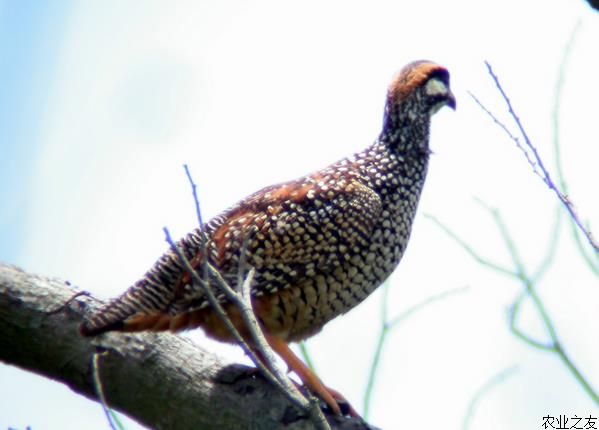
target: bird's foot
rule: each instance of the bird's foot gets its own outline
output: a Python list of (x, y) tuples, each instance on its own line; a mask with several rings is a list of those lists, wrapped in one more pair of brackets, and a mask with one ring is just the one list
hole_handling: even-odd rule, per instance
[[(322, 384), (322, 387), (328, 395), (322, 395), (322, 392), (315, 393), (331, 412), (340, 415), (349, 416), (353, 418), (362, 419), (361, 417), (346, 398), (336, 390)], [(310, 386), (298, 382), (292, 379), (291, 380), (298, 389), (310, 390)]]
[(335, 390), (327, 386), (326, 389), (337, 404), (339, 408), (342, 415), (348, 415), (353, 418), (361, 419), (361, 417), (348, 401), (342, 394)]

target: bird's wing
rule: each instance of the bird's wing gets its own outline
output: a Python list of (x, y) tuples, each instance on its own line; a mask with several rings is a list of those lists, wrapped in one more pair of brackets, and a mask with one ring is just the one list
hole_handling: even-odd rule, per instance
[[(231, 286), (235, 286), (239, 269), (240, 252), (247, 234), (251, 234), (247, 244), (247, 263), (257, 270), (251, 292), (255, 295), (262, 295), (292, 286), (311, 276), (328, 273), (350, 257), (353, 247), (366, 244), (382, 209), (382, 203), (378, 194), (357, 178), (341, 176), (329, 176), (311, 175), (298, 180), (268, 187), (246, 198), (206, 224), (205, 232), (208, 260), (222, 275)], [(170, 248), (141, 279), (120, 296), (88, 315), (81, 327), (83, 335), (93, 335), (112, 330), (141, 330), (159, 326), (163, 315), (173, 316), (209, 306), (203, 288), (194, 284), (174, 251)], [(176, 244), (197, 270), (205, 260), (200, 231), (196, 229)], [(210, 284), (219, 301), (226, 302), (226, 298), (212, 279)]]
[[(208, 246), (209, 260), (232, 286), (236, 285), (239, 268), (239, 259), (244, 240), (248, 234), (246, 257), (247, 265), (256, 268), (256, 274), (252, 289), (253, 294), (258, 295), (274, 292), (299, 283), (307, 277), (328, 273), (346, 260), (350, 259), (355, 247), (367, 244), (382, 209), (382, 200), (375, 191), (356, 178), (308, 176), (299, 180), (266, 188), (250, 196), (218, 217), (206, 227), (210, 238)], [(188, 284), (179, 300), (174, 303), (170, 313), (177, 313), (181, 310), (206, 306), (204, 294), (195, 286)]]

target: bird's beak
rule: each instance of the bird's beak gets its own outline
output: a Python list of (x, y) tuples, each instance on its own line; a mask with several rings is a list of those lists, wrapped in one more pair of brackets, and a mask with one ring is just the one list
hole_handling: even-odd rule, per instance
[(454, 110), (456, 110), (456, 100), (454, 94), (449, 89), (447, 96), (447, 106), (448, 106)]

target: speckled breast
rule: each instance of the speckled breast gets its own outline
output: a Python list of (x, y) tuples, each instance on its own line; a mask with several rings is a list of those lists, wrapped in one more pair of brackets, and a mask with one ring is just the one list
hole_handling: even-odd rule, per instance
[[(286, 267), (269, 267), (263, 253), (258, 251), (258, 290), (256, 296), (256, 310), (266, 328), (272, 333), (286, 340), (295, 341), (308, 337), (319, 331), (325, 323), (355, 307), (379, 286), (396, 268), (402, 256), (410, 234), (412, 223), (425, 177), (428, 157), (419, 155), (417, 160), (389, 153), (380, 147), (374, 146), (367, 152), (356, 155), (353, 160), (345, 160), (323, 172), (312, 185), (314, 204), (290, 208), (292, 220), (300, 220), (301, 239), (293, 236), (293, 225), (287, 230), (282, 224), (278, 231), (267, 226), (271, 236), (259, 236), (251, 255), (269, 238), (270, 244), (297, 241), (303, 243), (291, 249), (300, 249), (306, 264), (297, 264)], [(289, 272), (297, 277), (294, 284), (290, 278), (286, 288), (278, 289)], [(311, 220), (320, 228), (311, 233)], [(351, 174), (343, 168), (347, 164), (352, 164)], [(326, 201), (327, 192), (332, 198)], [(287, 220), (287, 213), (280, 213)], [(256, 256), (249, 260), (256, 263)]]

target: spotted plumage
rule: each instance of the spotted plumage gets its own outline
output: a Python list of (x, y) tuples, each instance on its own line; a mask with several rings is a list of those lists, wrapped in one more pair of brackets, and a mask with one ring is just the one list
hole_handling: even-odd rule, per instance
[[(361, 302), (392, 273), (404, 253), (426, 174), (430, 152), (428, 147), (430, 118), (443, 105), (455, 106), (455, 100), (449, 88), (449, 74), (443, 67), (427, 60), (408, 64), (398, 75), (389, 87), (382, 130), (375, 142), (363, 151), (341, 160), (321, 170), (292, 181), (267, 187), (247, 197), (206, 224), (204, 234), (196, 229), (178, 242), (178, 246), (195, 267), (200, 267), (205, 257), (232, 285), (237, 282), (240, 254), (244, 240), (249, 233), (246, 256), (248, 265), (255, 268), (256, 274), (251, 288), (255, 311), (265, 331), (271, 336), (286, 342), (300, 340), (316, 333), (331, 319), (348, 311)], [(177, 330), (201, 326), (210, 335), (222, 340), (232, 339), (212, 311), (201, 288), (192, 284), (173, 251), (169, 249), (143, 278), (122, 295), (91, 315), (82, 326), (82, 334), (92, 335), (111, 330)], [(236, 312), (211, 281), (216, 294), (235, 322)], [(207, 238), (206, 257), (202, 252), (201, 233)]]

